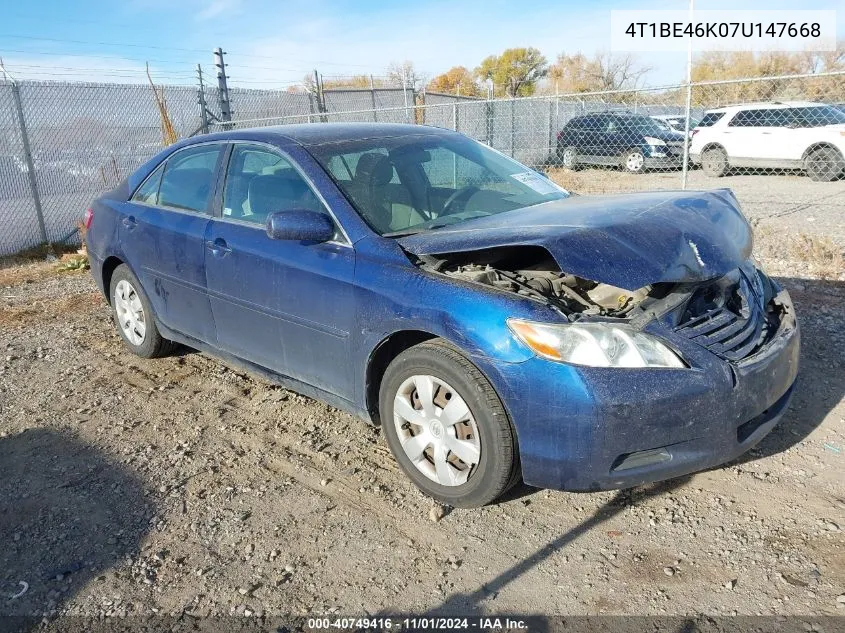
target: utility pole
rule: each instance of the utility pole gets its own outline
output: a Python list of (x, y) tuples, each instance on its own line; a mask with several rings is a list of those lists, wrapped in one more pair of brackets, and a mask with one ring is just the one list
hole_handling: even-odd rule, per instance
[[(226, 70), (225, 69), (227, 64), (223, 61), (225, 53), (220, 46), (214, 52), (215, 65), (217, 68), (218, 94), (218, 98), (221, 115), (221, 121), (228, 122), (232, 120), (232, 113), (228, 90)], [(225, 126), (228, 129), (232, 126)]]
[(209, 130), (208, 125), (209, 124), (208, 117), (207, 106), (205, 98), (203, 76), (201, 65), (197, 63), (197, 73), (199, 85), (198, 86), (198, 103), (200, 108), (200, 112), (202, 125), (201, 129), (203, 133), (208, 133)]

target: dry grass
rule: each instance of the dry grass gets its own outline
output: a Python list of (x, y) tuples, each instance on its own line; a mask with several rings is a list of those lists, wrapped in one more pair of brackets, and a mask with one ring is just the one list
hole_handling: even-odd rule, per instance
[(780, 268), (790, 269), (794, 273), (801, 273), (812, 278), (831, 280), (839, 280), (845, 273), (845, 255), (842, 248), (828, 237), (815, 234), (786, 232), (774, 227), (754, 223), (754, 252), (756, 257), (765, 263), (778, 262)]
[(790, 253), (793, 258), (808, 264), (814, 277), (822, 279), (838, 279), (845, 271), (845, 256), (842, 249), (827, 237), (801, 233), (796, 236), (792, 236), (792, 241)]

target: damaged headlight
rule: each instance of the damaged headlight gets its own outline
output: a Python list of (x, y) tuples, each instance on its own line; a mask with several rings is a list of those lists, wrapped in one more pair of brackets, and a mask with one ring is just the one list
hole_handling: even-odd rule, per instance
[(515, 335), (541, 357), (551, 360), (596, 367), (640, 368), (649, 367), (682, 368), (687, 367), (678, 355), (656, 337), (623, 327), (602, 323), (549, 324), (509, 319), (508, 325)]

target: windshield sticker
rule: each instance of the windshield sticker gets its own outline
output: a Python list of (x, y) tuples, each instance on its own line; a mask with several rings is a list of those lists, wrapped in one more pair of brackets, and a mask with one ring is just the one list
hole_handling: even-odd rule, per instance
[(512, 174), (510, 177), (527, 186), (539, 194), (544, 195), (555, 193), (560, 193), (564, 191), (551, 181), (535, 172), (521, 172), (523, 173)]

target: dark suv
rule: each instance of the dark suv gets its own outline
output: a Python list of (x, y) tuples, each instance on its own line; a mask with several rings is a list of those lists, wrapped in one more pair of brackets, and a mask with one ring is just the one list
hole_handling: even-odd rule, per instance
[(584, 164), (619, 166), (632, 173), (637, 173), (647, 169), (671, 169), (680, 168), (683, 157), (684, 135), (666, 128), (648, 116), (626, 113), (597, 113), (572, 118), (557, 136), (557, 155), (564, 167), (572, 169)]

